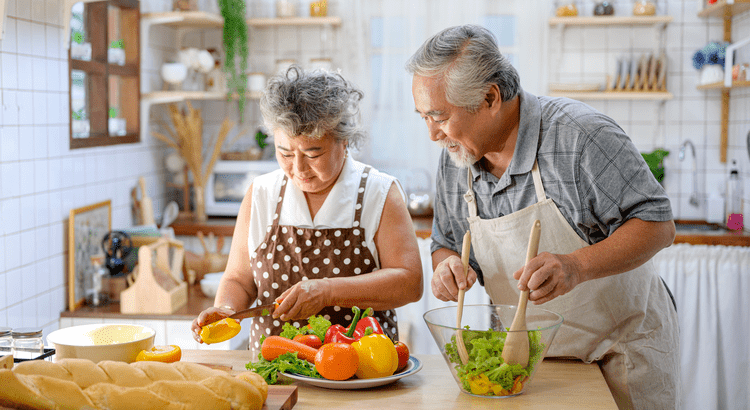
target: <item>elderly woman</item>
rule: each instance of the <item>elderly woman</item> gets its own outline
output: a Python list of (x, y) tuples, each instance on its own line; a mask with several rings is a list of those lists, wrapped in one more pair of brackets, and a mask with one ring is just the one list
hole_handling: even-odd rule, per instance
[(416, 236), (405, 203), (403, 191), (395, 178), (354, 160), (347, 152), (362, 143), (364, 134), (359, 118), (359, 103), (364, 94), (338, 74), (322, 71), (306, 72), (294, 65), (284, 74), (271, 78), (260, 102), (261, 111), (267, 128), (273, 131), (277, 159), (281, 169), (255, 178), (243, 201), (238, 215), (227, 266), (218, 290), (213, 307), (205, 310), (192, 323), (194, 338), (200, 342), (200, 327), (254, 304), (265, 304), (282, 301), (271, 317), (252, 319), (249, 349), (258, 350), (260, 336), (279, 334), (285, 320), (302, 327), (310, 315), (322, 315), (332, 322), (347, 325), (352, 318), (351, 306), (372, 307), (385, 332), (395, 340), (398, 336), (395, 308), (420, 300), (422, 293), (422, 271)]

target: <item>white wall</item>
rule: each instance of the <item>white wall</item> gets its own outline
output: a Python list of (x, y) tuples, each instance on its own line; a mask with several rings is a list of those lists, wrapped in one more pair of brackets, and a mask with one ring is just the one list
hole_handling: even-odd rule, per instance
[[(675, 97), (666, 103), (661, 111), (659, 103), (648, 101), (586, 101), (591, 105), (616, 120), (623, 128), (642, 152), (650, 152), (657, 148), (665, 148), (671, 153), (665, 160), (666, 175), (664, 185), (672, 201), (675, 218), (706, 220), (706, 199), (709, 192), (724, 192), (727, 164), (721, 164), (719, 154), (721, 115), (721, 93), (717, 91), (703, 91), (697, 89), (699, 73), (692, 65), (692, 56), (710, 41), (723, 41), (723, 27), (721, 18), (701, 18), (696, 15), (702, 6), (701, 0), (659, 0), (659, 12), (672, 16), (674, 20), (666, 28), (666, 50), (668, 61), (667, 88)], [(560, 30), (551, 28), (548, 46), (548, 82), (563, 82), (604, 83), (606, 74), (614, 74), (616, 59), (624, 55), (639, 56), (643, 53), (651, 53), (658, 45), (658, 36), (653, 28), (599, 27), (571, 28), (566, 30), (561, 52)], [(745, 215), (750, 211), (750, 164), (745, 140), (750, 127), (750, 88), (740, 88), (731, 91), (728, 160), (738, 159), (744, 180)], [(691, 207), (688, 202), (693, 189), (692, 163), (689, 150), (685, 161), (680, 162), (678, 156), (680, 145), (689, 138), (696, 146), (698, 175), (697, 186), (701, 203), (699, 208)], [(732, 38), (736, 41), (750, 36), (750, 12), (734, 17)], [(615, 15), (632, 15), (632, 1), (614, 1)], [(579, 2), (580, 15), (592, 15), (593, 2)], [(750, 61), (750, 45), (740, 50), (741, 61)], [(560, 54), (564, 57), (558, 60), (555, 56)], [(562, 75), (556, 79), (554, 72)]]
[[(0, 326), (22, 327), (29, 326), (43, 327), (45, 335), (57, 328), (59, 312), (66, 309), (66, 283), (67, 219), (71, 209), (110, 199), (112, 203), (112, 228), (131, 227), (130, 190), (136, 186), (138, 176), (145, 176), (150, 195), (156, 198), (155, 206), (158, 214), (164, 204), (160, 199), (164, 184), (163, 147), (145, 136), (141, 143), (99, 148), (69, 150), (68, 67), (67, 51), (63, 49), (62, 0), (9, 0), (8, 13), (0, 48)], [(157, 35), (153, 42), (143, 46), (147, 58), (160, 55), (163, 43)]]
[[(65, 309), (66, 222), (71, 209), (108, 199), (113, 203), (113, 229), (131, 226), (130, 193), (140, 175), (144, 175), (158, 215), (164, 205), (165, 174), (162, 157), (168, 151), (150, 135), (141, 136), (141, 143), (106, 148), (68, 149), (68, 57), (62, 46), (62, 0), (9, 0), (8, 15), (0, 50), (0, 326), (43, 326), (46, 332), (56, 329), (60, 311)], [(673, 153), (668, 158), (666, 187), (674, 202), (675, 216), (687, 219), (704, 219), (703, 207), (696, 212), (687, 205), (692, 186), (689, 164), (677, 161), (678, 146), (686, 137), (696, 142), (701, 196), (723, 183), (726, 165), (719, 163), (718, 148), (720, 102), (719, 92), (696, 91), (697, 73), (690, 64), (693, 53), (708, 42), (721, 36), (721, 21), (717, 19), (704, 20), (696, 17), (701, 1), (661, 1), (675, 20), (667, 29), (669, 66), (668, 88), (676, 97), (666, 104), (666, 130), (654, 130), (652, 126), (656, 104), (649, 102), (596, 102), (591, 104), (616, 119), (633, 138), (639, 148), (646, 151), (662, 145)], [(282, 50), (295, 50), (305, 59), (324, 52), (320, 47), (321, 29), (271, 28), (251, 40), (252, 63), (266, 69), (275, 59), (284, 57)], [(728, 157), (739, 159), (745, 183), (746, 215), (750, 207), (750, 165), (745, 146), (745, 136), (750, 128), (750, 88), (732, 91)], [(151, 31), (149, 43), (143, 43), (142, 92), (162, 88), (157, 69), (161, 63), (175, 57), (175, 29), (154, 27)], [(587, 29), (578, 38), (568, 37), (571, 49), (582, 54), (577, 62), (571, 60), (565, 68), (573, 71), (576, 66), (607, 63), (598, 59), (606, 48), (631, 47), (622, 44), (617, 29)], [(226, 114), (236, 120), (236, 105), (219, 101), (199, 104), (206, 114), (206, 131), (212, 136)], [(187, 34), (185, 44), (208, 48), (222, 44), (220, 31)], [(735, 18), (733, 35), (735, 39), (750, 35), (750, 12)], [(171, 0), (141, 1), (142, 12), (170, 10)], [(259, 121), (256, 102), (249, 101), (246, 116), (251, 127)], [(150, 115), (155, 118), (164, 115), (163, 108), (152, 108)], [(345, 3), (332, 2), (331, 14), (336, 15), (336, 7), (345, 7)], [(537, 60), (542, 64), (548, 61), (548, 54), (540, 53)], [(537, 16), (545, 26), (550, 14)], [(589, 47), (588, 41), (599, 41), (600, 45)], [(206, 7), (212, 4), (206, 0), (201, 3)], [(608, 31), (605, 38), (599, 30)]]

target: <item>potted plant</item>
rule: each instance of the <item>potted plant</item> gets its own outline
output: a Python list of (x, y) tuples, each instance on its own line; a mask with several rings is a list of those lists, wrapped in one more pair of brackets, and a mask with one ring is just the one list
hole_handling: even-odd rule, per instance
[(218, 0), (220, 10), (224, 19), (223, 40), (225, 55), (225, 64), (224, 69), (227, 75), (227, 85), (228, 99), (232, 98), (232, 94), (236, 92), (238, 97), (239, 119), (242, 123), (246, 96), (247, 80), (246, 76), (248, 53), (248, 31), (245, 19), (246, 7), (244, 0)]

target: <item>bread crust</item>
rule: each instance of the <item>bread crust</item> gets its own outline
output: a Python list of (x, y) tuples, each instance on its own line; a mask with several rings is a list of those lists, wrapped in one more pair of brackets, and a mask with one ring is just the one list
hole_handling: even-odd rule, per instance
[(23, 409), (83, 409), (122, 410), (153, 409), (181, 410), (196, 409), (241, 410), (260, 410), (267, 397), (268, 386), (262, 377), (240, 380), (225, 372), (194, 363), (183, 362), (167, 363), (145, 361), (128, 364), (122, 362), (104, 361), (97, 364), (83, 359), (62, 359), (56, 362), (40, 361), (23, 362), (12, 369), (0, 369), (0, 405)]

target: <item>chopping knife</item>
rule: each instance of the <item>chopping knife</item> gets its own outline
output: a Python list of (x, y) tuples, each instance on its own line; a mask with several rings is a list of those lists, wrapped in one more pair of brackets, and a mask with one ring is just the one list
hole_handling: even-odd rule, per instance
[(278, 307), (278, 303), (274, 303), (272, 304), (262, 305), (255, 307), (239, 311), (229, 316), (229, 318), (236, 319), (241, 319), (255, 317), (266, 316), (270, 316), (274, 312), (276, 307)]

